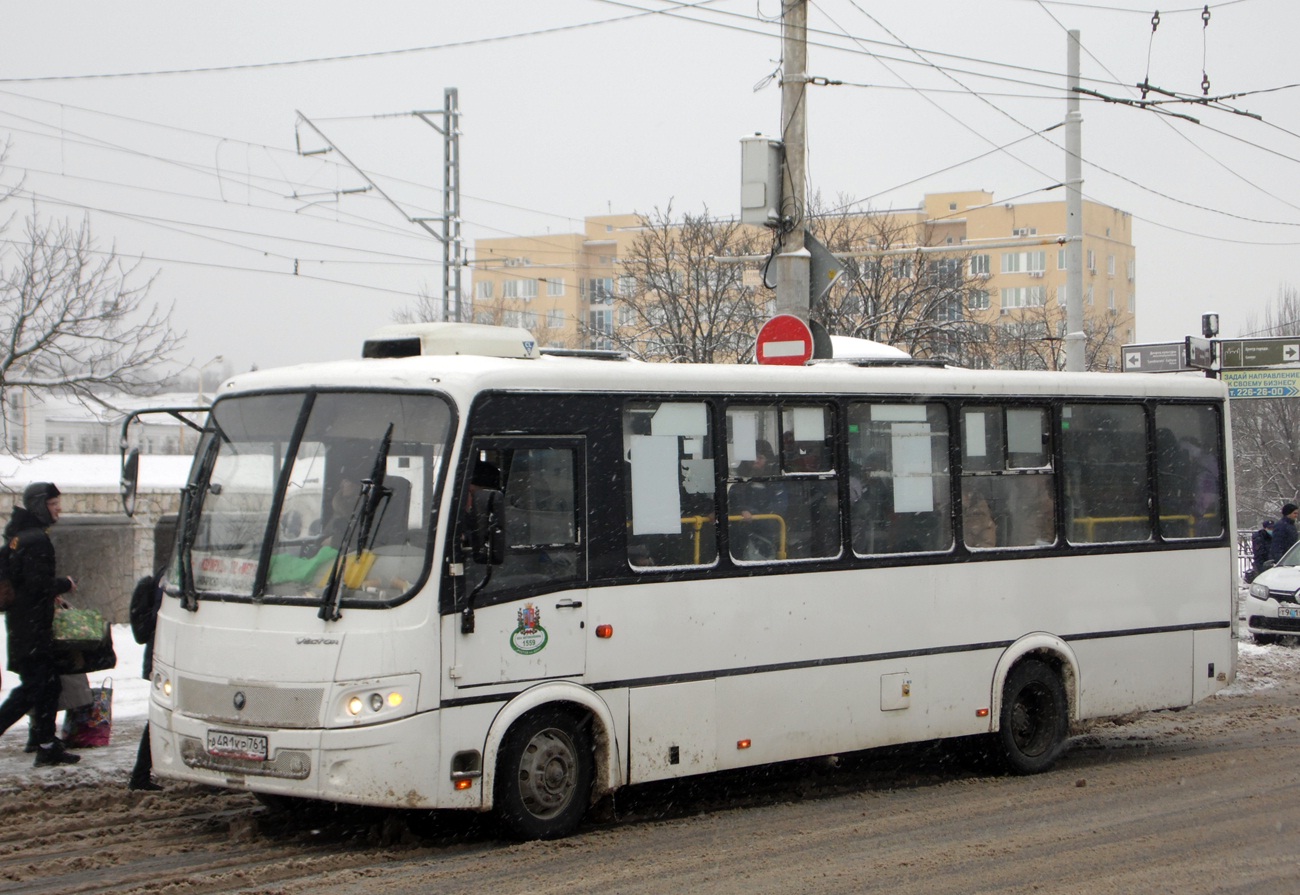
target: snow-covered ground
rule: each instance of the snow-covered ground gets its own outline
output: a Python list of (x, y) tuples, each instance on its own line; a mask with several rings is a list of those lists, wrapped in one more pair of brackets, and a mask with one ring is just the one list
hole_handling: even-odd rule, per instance
[[(83, 760), (76, 765), (36, 770), (32, 766), (32, 755), (22, 752), (29, 734), (26, 719), (21, 720), (0, 737), (0, 781), (28, 774), (39, 774), (45, 782), (84, 782), (97, 778), (125, 781), (134, 763), (148, 704), (148, 683), (140, 677), (144, 647), (135, 643), (128, 625), (114, 625), (113, 642), (118, 661), (115, 670), (89, 674), (92, 687), (111, 681), (113, 688), (113, 728), (109, 746), (79, 750)], [(19, 683), (18, 675), (5, 669), (0, 686), (0, 699), (6, 698)], [(0, 636), (0, 667), (7, 667), (5, 638)]]

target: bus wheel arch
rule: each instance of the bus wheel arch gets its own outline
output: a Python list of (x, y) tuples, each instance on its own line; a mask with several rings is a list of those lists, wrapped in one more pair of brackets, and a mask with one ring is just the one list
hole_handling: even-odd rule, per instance
[(518, 795), (511, 783), (500, 780), (504, 761), (517, 762), (522, 740), (536, 740), (534, 746), (551, 751), (559, 768), (571, 760), (566, 752), (578, 750), (585, 754), (572, 756), (572, 760), (586, 765), (585, 778), (578, 783), (586, 792), (571, 824), (564, 818), (555, 819), (559, 832), (548, 829), (545, 822), (506, 823), (512, 833), (521, 838), (555, 838), (566, 833), (596, 800), (622, 784), (613, 716), (606, 704), (592, 692), (575, 684), (559, 683), (539, 686), (524, 692), (501, 709), (490, 727), (484, 752), (482, 786), (483, 810), (514, 811), (519, 807), (497, 805), (502, 793)]
[(1018, 774), (1040, 773), (1050, 769), (1063, 751), (1071, 724), (1078, 716), (1078, 668), (1073, 651), (1059, 638), (1044, 633), (1023, 638), (1007, 650), (999, 662), (994, 676), (990, 717), (990, 734), (1003, 769)]

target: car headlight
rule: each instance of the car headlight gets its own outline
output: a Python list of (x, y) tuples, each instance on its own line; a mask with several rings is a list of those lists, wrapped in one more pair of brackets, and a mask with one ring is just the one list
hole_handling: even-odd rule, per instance
[(1249, 592), (1252, 597), (1261, 600), (1266, 600), (1270, 597), (1268, 585), (1251, 583)]

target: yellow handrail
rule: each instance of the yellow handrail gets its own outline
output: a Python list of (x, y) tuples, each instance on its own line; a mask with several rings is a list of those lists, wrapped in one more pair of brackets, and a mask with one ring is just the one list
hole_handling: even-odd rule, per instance
[[(778, 514), (751, 514), (748, 520), (742, 515), (728, 515), (728, 522), (744, 521), (770, 521), (774, 520), (778, 523), (779, 533), (777, 559), (787, 559), (787, 525), (783, 517)], [(683, 525), (691, 525), (694, 529), (694, 564), (698, 565), (700, 561), (702, 536), (702, 530), (705, 524), (710, 521), (712, 517), (698, 516), (682, 517), (681, 521)]]

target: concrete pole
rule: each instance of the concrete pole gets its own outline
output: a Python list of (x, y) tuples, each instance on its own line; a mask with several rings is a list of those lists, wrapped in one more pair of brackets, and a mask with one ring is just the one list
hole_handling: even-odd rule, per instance
[(783, 52), (781, 134), (784, 150), (781, 215), (783, 228), (780, 249), (776, 259), (776, 311), (808, 319), (810, 295), (810, 255), (805, 246), (806, 180), (807, 0), (783, 0)]
[(1066, 370), (1076, 372), (1085, 370), (1086, 337), (1084, 333), (1083, 304), (1083, 224), (1081, 150), (1081, 116), (1078, 88), (1080, 77), (1080, 31), (1070, 30), (1067, 36), (1067, 59), (1068, 81), (1065, 143), (1066, 147), (1066, 194), (1067, 214), (1066, 271), (1067, 295), (1065, 344), (1066, 348)]

